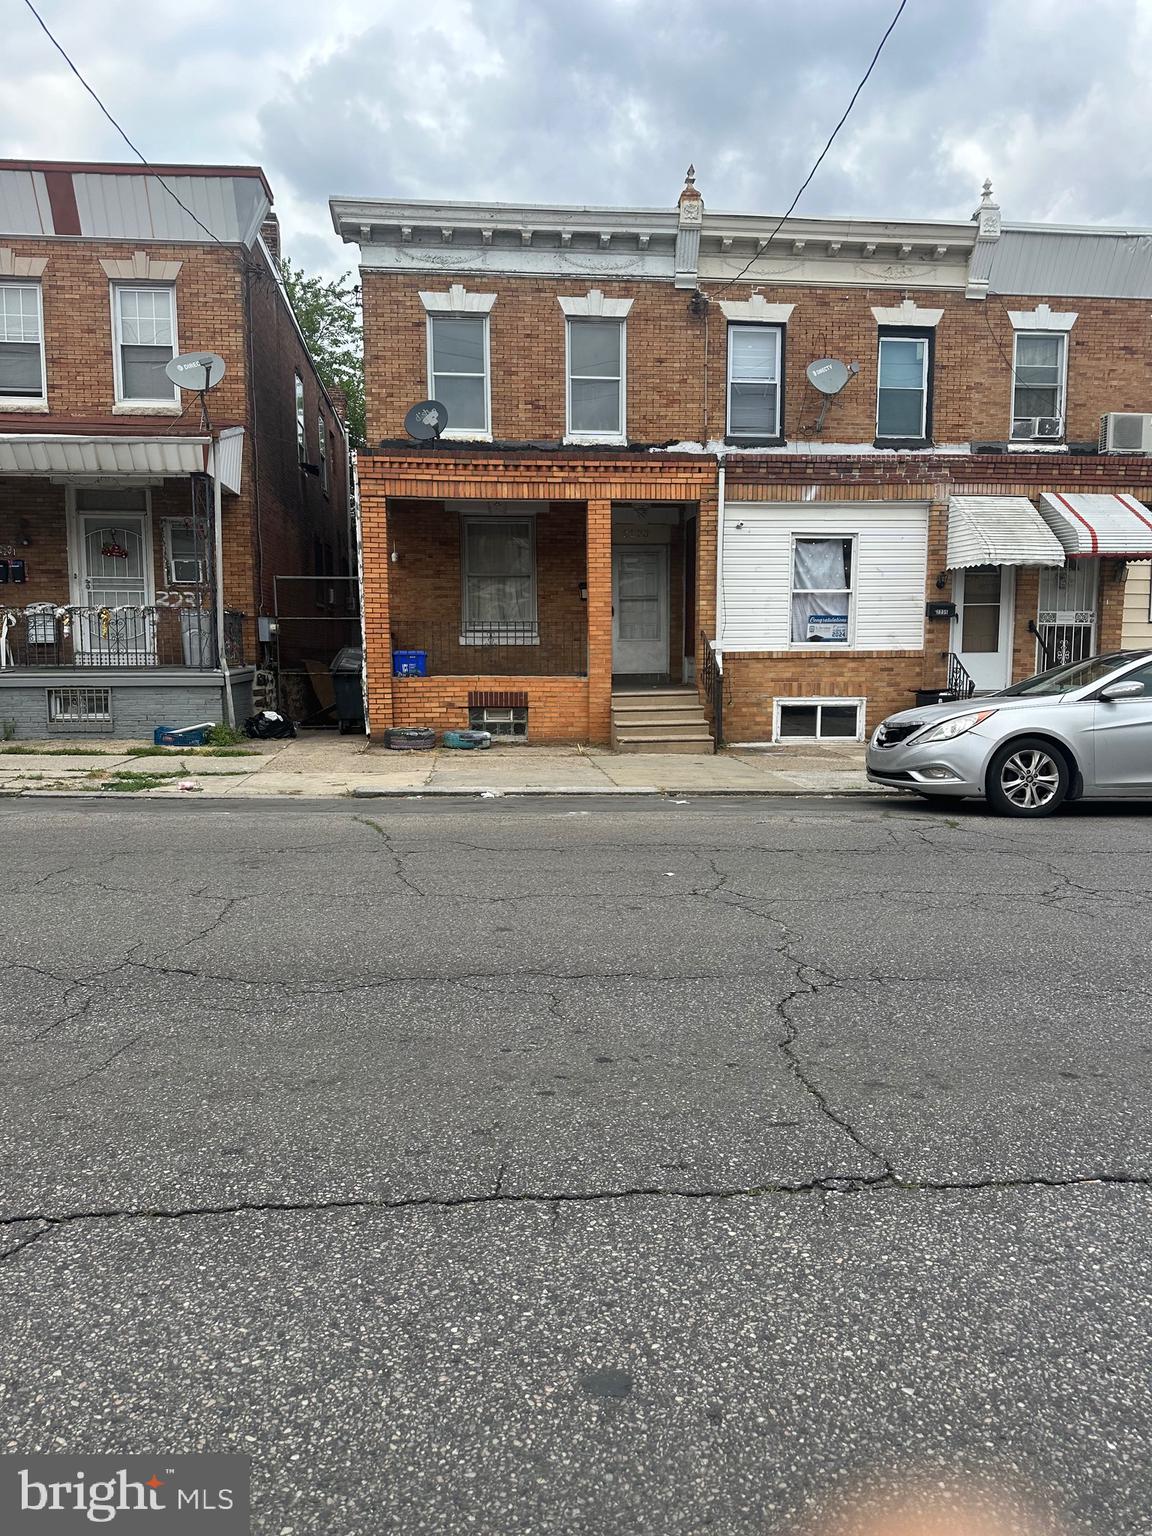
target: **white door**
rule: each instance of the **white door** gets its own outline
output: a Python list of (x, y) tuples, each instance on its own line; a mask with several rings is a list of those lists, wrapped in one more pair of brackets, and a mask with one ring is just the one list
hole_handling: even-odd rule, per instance
[(953, 650), (979, 690), (996, 690), (1009, 686), (1012, 669), (1012, 617), (1014, 586), (1014, 567), (979, 566), (956, 572), (954, 580), (954, 598), (958, 611), (954, 626)]
[(667, 674), (669, 669), (669, 620), (667, 550), (662, 546), (613, 546), (613, 672), (621, 674)]
[(145, 517), (135, 513), (76, 512), (78, 602), (84, 611), (78, 615), (74, 631), (74, 650), (77, 661), (87, 665), (154, 665), (156, 661), (156, 621), (150, 565), (150, 548)]

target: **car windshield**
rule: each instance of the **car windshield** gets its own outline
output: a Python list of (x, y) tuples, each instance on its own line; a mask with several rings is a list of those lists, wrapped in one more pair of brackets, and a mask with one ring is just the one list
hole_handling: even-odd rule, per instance
[(1045, 671), (1001, 691), (1000, 697), (1029, 697), (1058, 695), (1100, 682), (1125, 662), (1137, 659), (1136, 653), (1120, 652), (1084, 659)]

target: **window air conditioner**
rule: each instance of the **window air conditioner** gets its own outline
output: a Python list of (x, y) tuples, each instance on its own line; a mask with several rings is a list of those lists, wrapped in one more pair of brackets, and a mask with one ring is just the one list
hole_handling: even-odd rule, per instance
[(1012, 437), (1014, 440), (1047, 439), (1060, 439), (1063, 435), (1063, 423), (1060, 417), (1028, 417), (1013, 419)]
[(1121, 453), (1152, 453), (1152, 413), (1111, 412), (1102, 415), (1100, 422), (1099, 447), (1100, 452)]

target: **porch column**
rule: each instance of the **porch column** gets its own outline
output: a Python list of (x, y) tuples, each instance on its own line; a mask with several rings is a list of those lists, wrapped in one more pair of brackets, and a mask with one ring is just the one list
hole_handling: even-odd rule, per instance
[(587, 646), (589, 723), (589, 740), (606, 744), (611, 740), (612, 647), (612, 523), (610, 500), (589, 500), (586, 505)]
[(370, 730), (372, 741), (382, 740), (384, 731), (393, 724), (392, 664), (390, 618), (390, 569), (386, 486), (374, 481), (371, 471), (371, 459), (364, 459), (361, 466), (360, 495), (361, 546), (363, 584), (362, 611)]

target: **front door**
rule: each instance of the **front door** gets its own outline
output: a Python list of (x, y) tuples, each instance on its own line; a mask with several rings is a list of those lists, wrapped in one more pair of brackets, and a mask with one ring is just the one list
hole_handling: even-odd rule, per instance
[(648, 674), (665, 676), (669, 669), (669, 621), (667, 549), (663, 546), (619, 546), (613, 546), (613, 672), (620, 674)]
[(1093, 707), (1094, 773), (1097, 789), (1152, 796), (1152, 663), (1126, 674), (1122, 681), (1137, 681), (1145, 684), (1144, 696), (1109, 701), (1097, 698)]
[(1014, 567), (979, 566), (956, 572), (954, 580), (954, 595), (957, 611), (954, 651), (979, 690), (999, 690), (1011, 682), (1012, 643), (1012, 613), (1014, 586)]
[[(74, 651), (77, 661), (87, 665), (124, 666), (156, 664), (156, 620), (150, 563), (151, 553), (146, 516), (134, 511), (84, 511), (85, 492), (77, 492), (76, 535), (76, 597), (81, 610), (74, 628)], [(144, 493), (127, 492), (123, 499), (136, 498)], [(109, 492), (100, 492), (102, 498), (111, 499)]]

